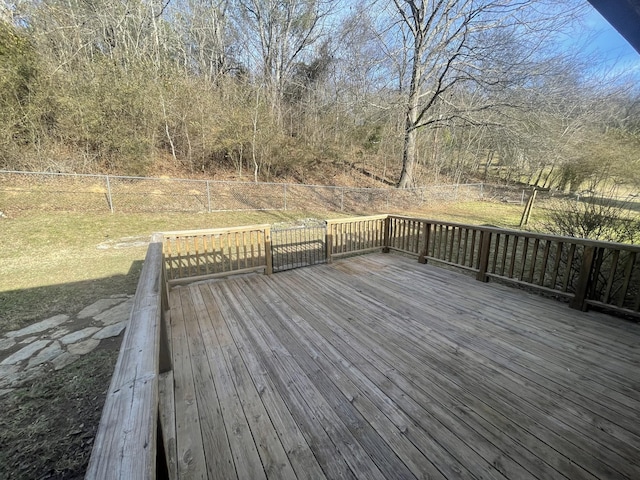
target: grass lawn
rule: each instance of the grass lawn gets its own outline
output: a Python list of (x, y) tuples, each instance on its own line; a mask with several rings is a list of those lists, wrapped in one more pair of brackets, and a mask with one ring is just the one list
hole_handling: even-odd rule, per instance
[[(289, 222), (305, 218), (335, 218), (343, 215), (333, 213), (278, 211), (274, 212), (237, 212), (202, 214), (167, 213), (159, 214), (100, 214), (29, 212), (13, 218), (0, 218), (0, 333), (20, 328), (58, 313), (74, 314), (95, 301), (116, 294), (134, 294), (147, 242), (151, 232), (254, 224)], [(119, 341), (104, 341), (100, 347), (65, 369), (50, 374), (0, 397), (0, 479), (40, 478), (83, 478), (109, 381), (118, 353)], [(486, 202), (468, 202), (455, 204), (433, 205), (414, 212), (393, 212), (464, 223), (485, 224), (515, 228), (519, 222), (523, 206)]]

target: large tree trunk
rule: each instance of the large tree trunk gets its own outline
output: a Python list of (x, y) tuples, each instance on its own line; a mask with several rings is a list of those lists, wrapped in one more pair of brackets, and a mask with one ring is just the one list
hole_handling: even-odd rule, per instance
[(414, 170), (416, 162), (417, 140), (418, 130), (416, 126), (418, 119), (419, 112), (420, 88), (420, 78), (422, 74), (422, 68), (420, 61), (423, 51), (422, 37), (419, 34), (415, 41), (411, 81), (410, 83), (405, 124), (403, 159), (401, 175), (398, 184), (398, 188), (410, 188), (414, 186)]
[[(405, 130), (402, 169), (400, 179), (398, 184), (398, 188), (410, 188), (414, 186), (414, 169), (416, 161), (416, 154), (417, 130), (411, 129), (406, 131)], [(409, 121), (407, 118), (407, 124)]]

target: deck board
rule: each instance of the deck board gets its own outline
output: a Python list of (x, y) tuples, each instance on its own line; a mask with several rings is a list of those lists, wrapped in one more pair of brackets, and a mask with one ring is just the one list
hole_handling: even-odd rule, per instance
[(530, 478), (609, 479), (640, 478), (640, 325), (595, 312), (576, 312), (562, 303), (493, 283), (484, 284), (466, 276), (395, 255), (372, 254), (273, 275), (252, 275), (173, 288), (171, 295), (171, 338), (175, 391), (171, 393), (175, 411), (178, 478), (410, 478), (525, 479)]

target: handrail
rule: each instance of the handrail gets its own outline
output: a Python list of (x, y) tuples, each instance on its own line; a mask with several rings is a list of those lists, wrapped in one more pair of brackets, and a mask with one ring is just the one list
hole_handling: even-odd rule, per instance
[(168, 357), (163, 336), (164, 307), (166, 290), (163, 279), (162, 256), (162, 234), (154, 234), (148, 249), (136, 292), (133, 307), (107, 394), (86, 475), (86, 479), (150, 479), (156, 477), (158, 416), (158, 376), (161, 370), (171, 369), (166, 362)]
[(408, 220), (412, 220), (432, 224), (446, 225), (446, 226), (467, 228), (472, 227), (479, 231), (484, 231), (496, 233), (505, 233), (526, 235), (530, 238), (547, 239), (555, 241), (568, 241), (586, 246), (601, 247), (614, 247), (623, 250), (640, 252), (640, 245), (595, 240), (576, 237), (555, 235), (521, 230), (484, 225), (474, 225), (455, 222), (445, 221), (391, 214), (387, 217)]

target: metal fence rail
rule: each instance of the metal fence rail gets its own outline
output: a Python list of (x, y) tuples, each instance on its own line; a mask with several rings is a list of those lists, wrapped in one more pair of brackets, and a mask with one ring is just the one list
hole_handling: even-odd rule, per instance
[(314, 265), (326, 262), (326, 225), (320, 226), (302, 226), (278, 229), (271, 229), (273, 272), (283, 271), (301, 267)]
[(403, 190), (387, 188), (362, 188), (276, 183), (231, 182), (221, 181), (55, 173), (0, 171), (0, 211), (7, 213), (32, 210), (47, 211), (120, 212), (130, 213), (143, 212), (201, 212), (290, 210), (362, 212), (377, 212), (412, 209), (430, 202), (477, 200), (483, 198), (485, 185), (479, 184), (440, 185)]

